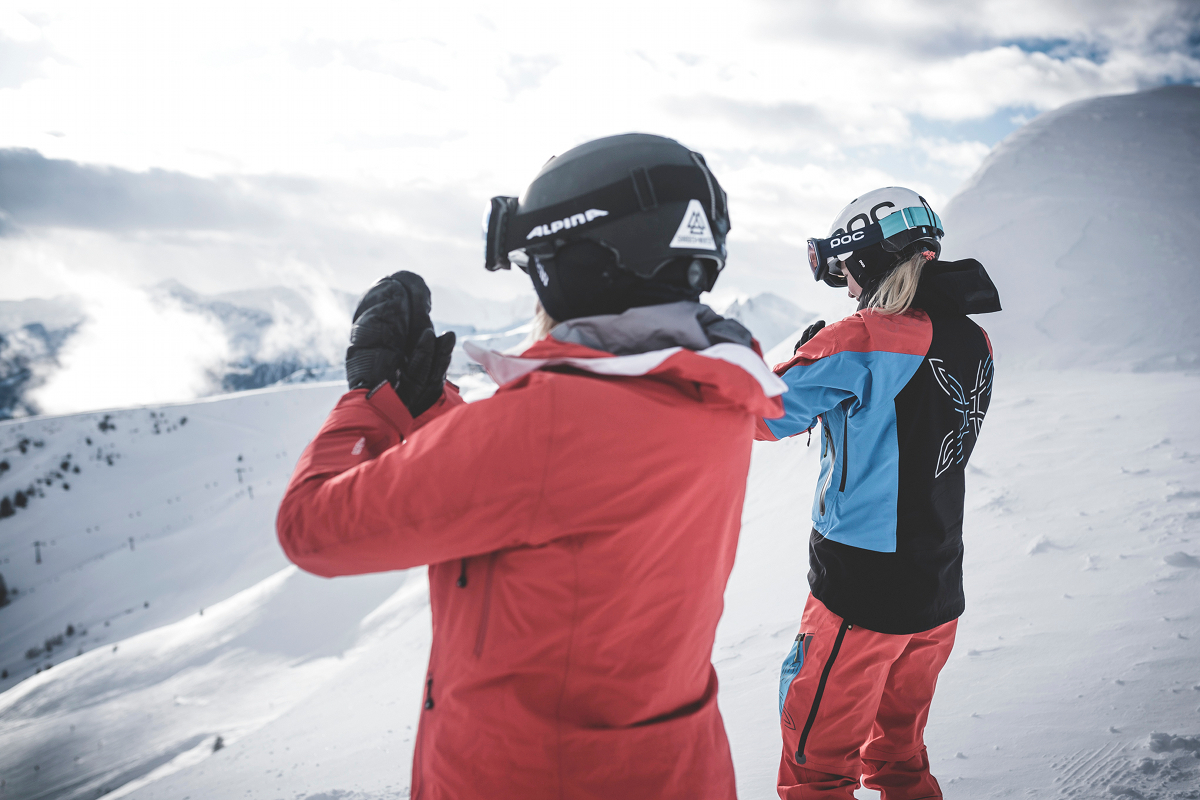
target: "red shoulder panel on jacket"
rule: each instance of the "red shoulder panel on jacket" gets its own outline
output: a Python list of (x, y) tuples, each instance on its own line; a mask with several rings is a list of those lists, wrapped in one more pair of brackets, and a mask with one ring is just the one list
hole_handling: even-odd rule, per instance
[(932, 324), (925, 312), (915, 309), (896, 315), (885, 314), (875, 309), (865, 309), (825, 327), (795, 352), (791, 359), (774, 367), (775, 373), (781, 375), (793, 366), (811, 364), (820, 359), (842, 352), (888, 352), (910, 355), (926, 355), (932, 340)]

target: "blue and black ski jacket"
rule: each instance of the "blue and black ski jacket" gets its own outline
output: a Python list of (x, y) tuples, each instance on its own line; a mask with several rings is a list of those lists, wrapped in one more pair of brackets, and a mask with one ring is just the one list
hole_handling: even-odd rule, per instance
[(979, 262), (933, 262), (925, 268), (913, 306), (903, 314), (887, 315), (869, 307), (824, 328), (775, 369), (790, 389), (783, 397), (785, 416), (760, 422), (758, 438), (772, 440), (800, 434), (821, 420), (822, 468), (812, 507), (809, 583), (814, 596), (840, 617), (870, 630), (899, 634), (920, 632), (957, 618), (965, 610), (962, 583), (964, 472), (989, 405), (994, 373), (990, 340), (965, 314), (1001, 310), (995, 289)]

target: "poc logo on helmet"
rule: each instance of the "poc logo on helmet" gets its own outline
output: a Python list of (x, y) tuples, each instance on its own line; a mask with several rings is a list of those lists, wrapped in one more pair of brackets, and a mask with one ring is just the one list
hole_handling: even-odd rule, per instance
[(535, 226), (527, 235), (527, 240), (551, 235), (561, 230), (572, 228), (590, 222), (599, 217), (608, 215), (608, 211), (597, 209), (589, 209), (585, 212), (574, 214), (566, 218), (547, 224)]
[(851, 233), (849, 233), (830, 239), (830, 247), (837, 247), (863, 239), (866, 234), (862, 231)]

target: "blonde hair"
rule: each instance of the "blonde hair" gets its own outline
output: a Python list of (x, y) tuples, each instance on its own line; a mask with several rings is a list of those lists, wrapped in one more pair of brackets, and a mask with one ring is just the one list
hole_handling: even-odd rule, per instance
[(536, 342), (545, 338), (559, 323), (547, 313), (540, 301), (536, 305), (535, 312), (532, 321), (532, 327), (529, 336), (531, 342)]
[(894, 268), (882, 281), (869, 303), (868, 307), (877, 308), (883, 313), (891, 315), (904, 313), (911, 306), (916, 294), (922, 270), (927, 261), (923, 251), (917, 253)]

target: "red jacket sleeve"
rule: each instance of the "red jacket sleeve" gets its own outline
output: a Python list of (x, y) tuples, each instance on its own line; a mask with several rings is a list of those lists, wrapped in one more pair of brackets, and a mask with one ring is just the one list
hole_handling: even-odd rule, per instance
[(303, 569), (326, 577), (393, 570), (445, 561), (529, 543), (533, 519), (539, 502), (553, 416), (553, 401), (550, 392), (514, 392), (466, 406), (455, 391), (447, 391), (438, 404), (414, 421), (390, 387), (385, 386), (368, 398), (366, 390), (351, 391), (343, 397), (301, 457), (277, 516), (277, 534), (287, 556)]

